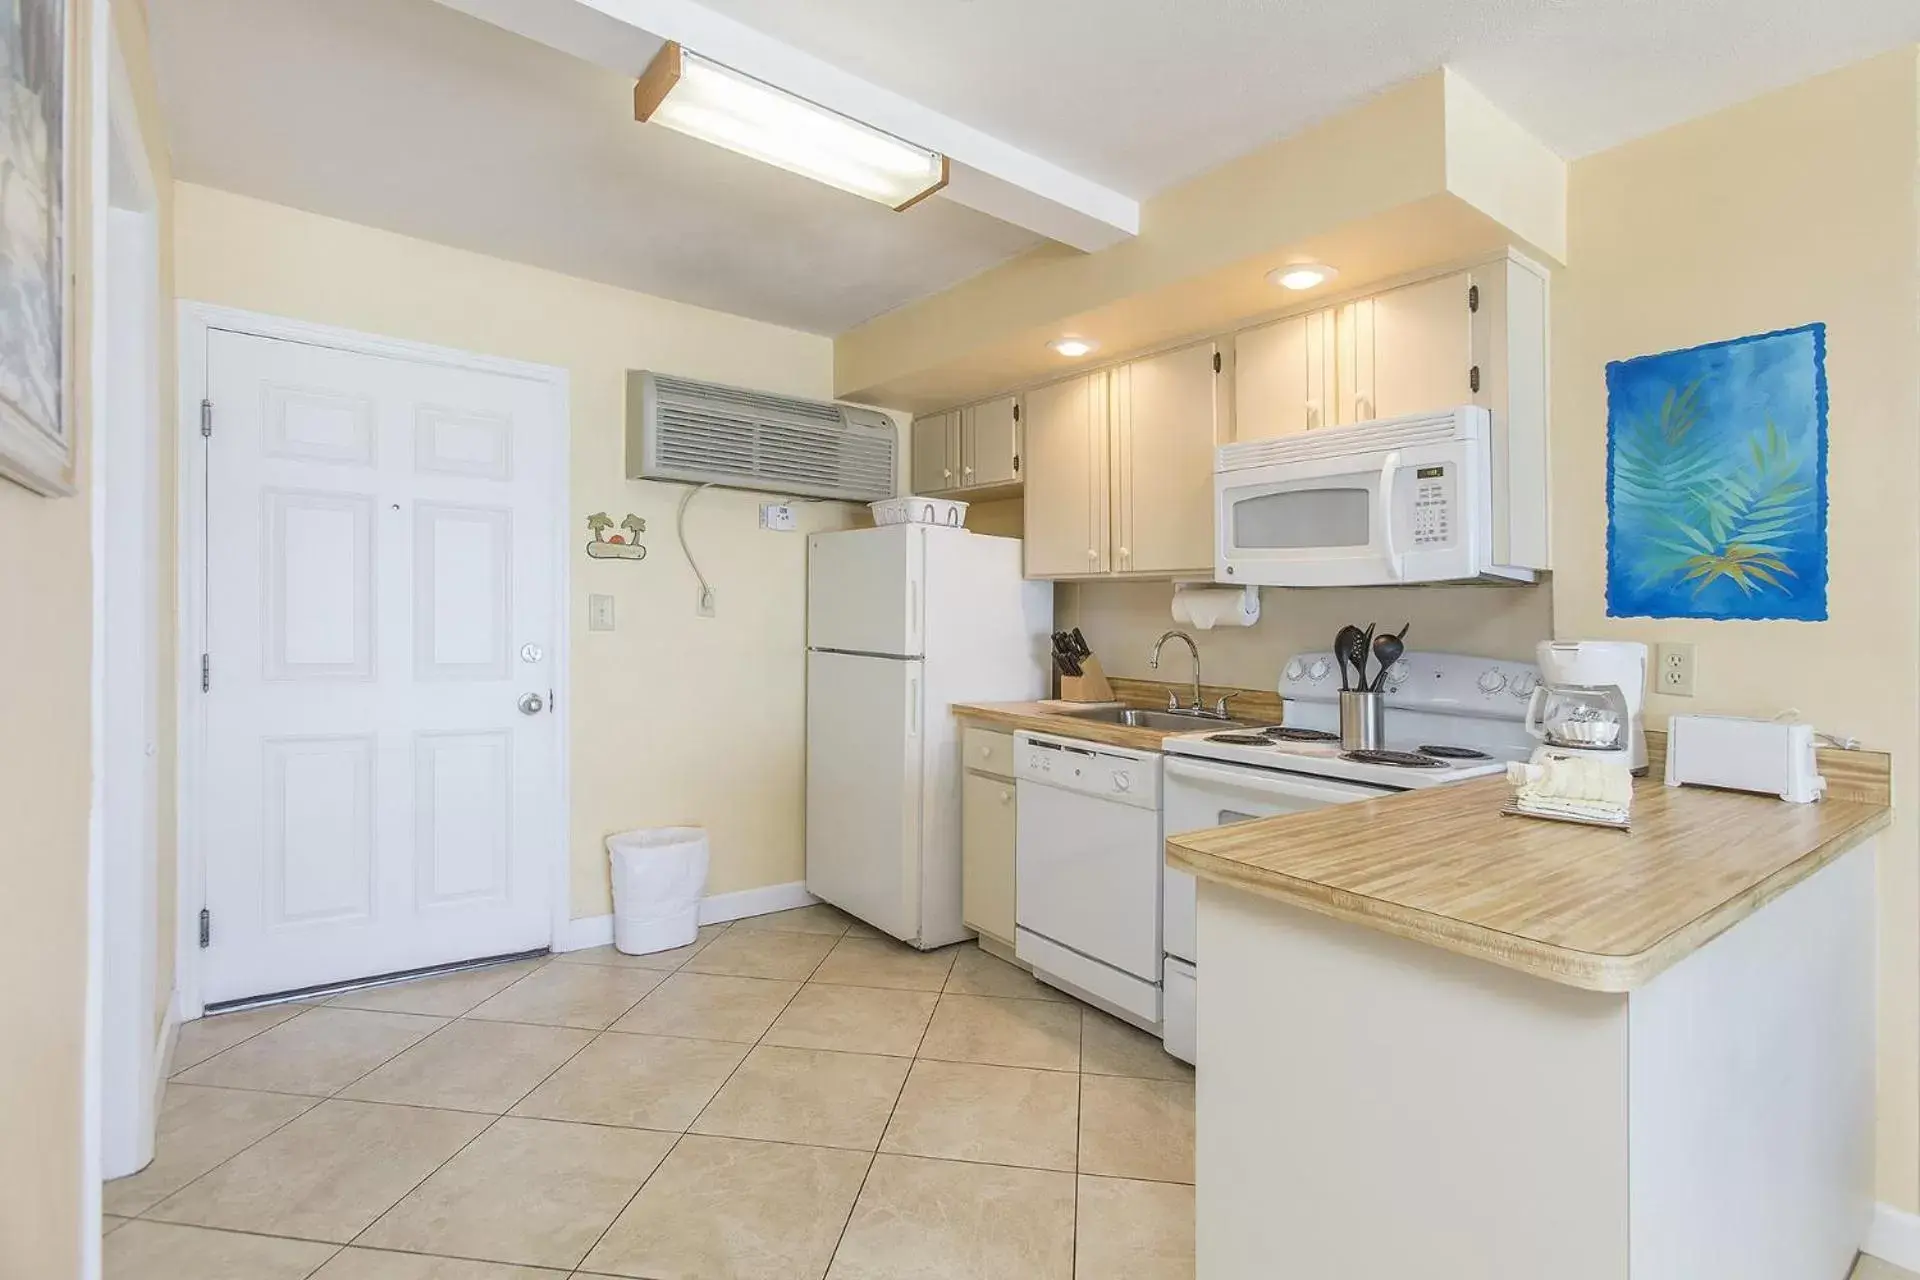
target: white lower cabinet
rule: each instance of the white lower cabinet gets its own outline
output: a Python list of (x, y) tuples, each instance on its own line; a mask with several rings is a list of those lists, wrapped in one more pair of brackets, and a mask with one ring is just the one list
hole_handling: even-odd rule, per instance
[[(967, 926), (1012, 951), (1015, 936), (1017, 803), (1015, 784), (1010, 776), (1013, 746), (1011, 735), (970, 727), (964, 734), (963, 757), (967, 765), (962, 790), (962, 919)], [(1009, 777), (981, 771), (1006, 767)]]

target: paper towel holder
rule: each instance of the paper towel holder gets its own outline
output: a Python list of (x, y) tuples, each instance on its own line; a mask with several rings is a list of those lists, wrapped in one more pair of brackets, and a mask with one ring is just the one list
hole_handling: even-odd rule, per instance
[(1198, 621), (1180, 610), (1180, 597), (1183, 593), (1202, 594), (1216, 598), (1223, 596), (1238, 596), (1236, 606), (1230, 619), (1222, 618), (1220, 624), (1232, 626), (1253, 626), (1259, 622), (1261, 614), (1259, 587), (1254, 585), (1222, 584), (1209, 581), (1175, 582), (1172, 612), (1176, 621), (1187, 622), (1208, 630), (1214, 623)]

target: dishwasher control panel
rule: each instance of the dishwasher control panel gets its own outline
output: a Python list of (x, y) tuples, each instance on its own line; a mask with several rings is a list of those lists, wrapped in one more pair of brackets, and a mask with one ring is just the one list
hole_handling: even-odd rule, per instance
[(1015, 766), (1017, 779), (1090, 796), (1100, 797), (1142, 808), (1159, 809), (1161, 795), (1162, 757), (1157, 753), (1136, 751), (1021, 731), (1016, 737)]

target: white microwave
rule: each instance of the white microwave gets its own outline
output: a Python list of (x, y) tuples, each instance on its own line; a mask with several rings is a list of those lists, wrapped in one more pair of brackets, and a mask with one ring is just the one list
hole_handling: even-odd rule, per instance
[(1414, 415), (1225, 446), (1217, 451), (1215, 478), (1215, 575), (1218, 582), (1262, 586), (1361, 586), (1473, 581), (1532, 582), (1534, 570), (1492, 563), (1494, 503), (1490, 413), (1482, 407), (1465, 405), (1442, 412)]

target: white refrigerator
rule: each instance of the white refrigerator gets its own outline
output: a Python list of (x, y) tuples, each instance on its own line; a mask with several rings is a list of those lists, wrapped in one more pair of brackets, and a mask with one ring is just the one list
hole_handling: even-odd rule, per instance
[(1053, 596), (1051, 583), (1023, 581), (1021, 541), (922, 524), (814, 534), (809, 543), (806, 884), (810, 892), (886, 933), (923, 949), (943, 946), (971, 936), (961, 921), (960, 795), (962, 767), (951, 703), (1039, 699), (1048, 695)]

